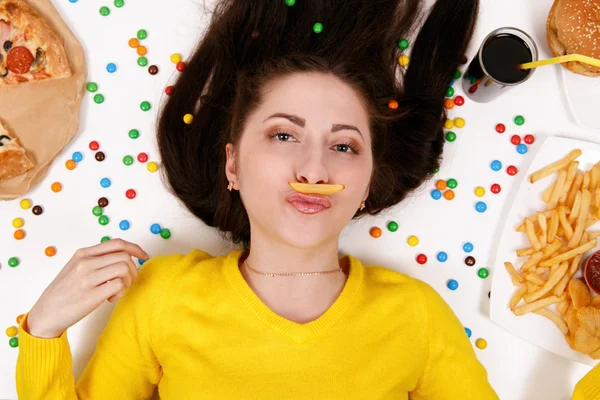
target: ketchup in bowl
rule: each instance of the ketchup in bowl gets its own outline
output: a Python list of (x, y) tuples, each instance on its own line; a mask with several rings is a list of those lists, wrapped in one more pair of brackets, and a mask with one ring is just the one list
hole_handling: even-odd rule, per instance
[(597, 251), (586, 260), (583, 273), (585, 281), (587, 285), (591, 290), (597, 294), (600, 294), (600, 251)]

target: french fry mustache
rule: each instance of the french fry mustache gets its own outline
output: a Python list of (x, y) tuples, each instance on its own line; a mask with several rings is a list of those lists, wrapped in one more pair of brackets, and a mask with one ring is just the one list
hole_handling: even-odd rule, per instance
[(289, 184), (295, 191), (306, 194), (314, 194), (327, 195), (337, 193), (344, 190), (345, 186), (342, 184), (307, 184), (303, 183), (289, 182)]

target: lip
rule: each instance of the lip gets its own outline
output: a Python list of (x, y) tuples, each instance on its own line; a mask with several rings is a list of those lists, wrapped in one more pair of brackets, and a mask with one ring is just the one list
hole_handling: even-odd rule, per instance
[(308, 214), (314, 214), (329, 208), (332, 206), (330, 200), (325, 197), (318, 195), (311, 195), (294, 192), (286, 197), (286, 201), (296, 208), (300, 212)]

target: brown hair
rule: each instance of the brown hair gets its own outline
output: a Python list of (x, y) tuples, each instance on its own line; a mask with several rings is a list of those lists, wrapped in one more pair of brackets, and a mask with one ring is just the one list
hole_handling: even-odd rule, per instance
[[(443, 146), (444, 96), (454, 73), (462, 59), (472, 34), (478, 10), (478, 0), (437, 0), (412, 45), (409, 67), (404, 71), (398, 64), (398, 57), (402, 54), (396, 43), (413, 31), (421, 14), (422, 1), (412, 0), (300, 0), (290, 7), (282, 0), (222, 0), (217, 3), (211, 22), (161, 112), (158, 127), (158, 143), (162, 161), (162, 171), (170, 189), (191, 212), (210, 226), (217, 228), (234, 242), (250, 247), (250, 223), (238, 191), (227, 191), (225, 144), (238, 142), (247, 117), (261, 102), (262, 90), (267, 82), (296, 72), (316, 72), (332, 74), (352, 87), (360, 97), (369, 115), (372, 138), (373, 170), (365, 209), (356, 213), (355, 217), (367, 213), (373, 215), (400, 202), (438, 169)], [(312, 26), (317, 21), (324, 25), (321, 34), (313, 33)], [(195, 115), (192, 124), (185, 125), (182, 116), (188, 113)], [(397, 100), (398, 108), (387, 107), (390, 99)]]

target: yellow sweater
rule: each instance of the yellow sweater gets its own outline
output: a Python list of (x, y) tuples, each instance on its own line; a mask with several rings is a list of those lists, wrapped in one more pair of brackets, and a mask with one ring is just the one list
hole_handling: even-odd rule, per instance
[(392, 270), (377, 266), (363, 266), (358, 259), (349, 255), (349, 276), (342, 292), (333, 305), (319, 318), (306, 324), (299, 324), (279, 316), (267, 307), (247, 284), (238, 268), (238, 261), (244, 250), (236, 250), (225, 256), (214, 257), (197, 249), (186, 255), (155, 256), (144, 264), (137, 279), (118, 303), (97, 343), (96, 350), (76, 385), (72, 373), (72, 360), (66, 332), (56, 339), (33, 338), (23, 327), (26, 323), (27, 315), (21, 320), (16, 377), (18, 394), (20, 399), (133, 399), (150, 398), (157, 385), (161, 399), (370, 399), (486, 400), (498, 398), (488, 382), (485, 369), (478, 361), (462, 325), (444, 300), (428, 285)]

